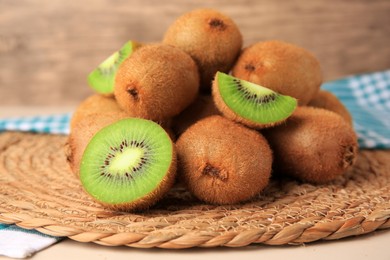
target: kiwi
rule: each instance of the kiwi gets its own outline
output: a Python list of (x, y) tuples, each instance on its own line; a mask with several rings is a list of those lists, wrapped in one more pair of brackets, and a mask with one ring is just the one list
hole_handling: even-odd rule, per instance
[(215, 104), (224, 116), (230, 119), (246, 125), (249, 127), (259, 129), (273, 126), (282, 122), (290, 116), (297, 107), (297, 100), (291, 97), (279, 94), (271, 90), (247, 81), (239, 79), (221, 72), (217, 72), (213, 84), (212, 93)]
[(91, 139), (99, 130), (108, 125), (125, 118), (130, 117), (122, 111), (118, 112), (104, 113), (90, 113), (86, 116), (82, 115), (83, 119), (75, 123), (71, 128), (66, 147), (67, 160), (73, 173), (77, 175), (79, 174), (79, 169), (82, 155), (86, 147)]
[(169, 27), (164, 36), (163, 43), (170, 44), (176, 46), (190, 54), (197, 64), (200, 72), (201, 86), (202, 92), (210, 93), (212, 79), (217, 71), (227, 72), (231, 69), (241, 50), (242, 46), (242, 36), (237, 26), (231, 18), (217, 11), (210, 9), (196, 9), (181, 16)]
[(314, 183), (325, 183), (333, 180), (347, 171), (355, 162), (358, 148), (357, 137), (351, 126), (339, 115), (333, 112), (324, 109), (309, 107), (298, 107), (292, 116), (283, 124), (263, 132), (270, 144), (275, 156), (274, 166), (275, 172), (281, 175), (291, 175), (303, 181)]
[(211, 96), (207, 95), (199, 95), (195, 101), (181, 113), (173, 119), (172, 128), (176, 135), (179, 136), (190, 126), (200, 120), (206, 117), (213, 115), (219, 115), (220, 113), (218, 109), (217, 109)]
[(338, 114), (344, 118), (352, 127), (353, 124), (353, 120), (351, 115), (348, 110), (343, 104), (335, 95), (328, 91), (324, 90), (320, 90), (316, 96), (309, 102), (308, 106), (314, 107), (321, 108), (332, 111)]
[(208, 203), (217, 204), (233, 204), (242, 202), (251, 199), (263, 190), (269, 182), (272, 164), (272, 152), (266, 140), (259, 132), (247, 128), (239, 124), (229, 120), (221, 116), (216, 115), (202, 119), (191, 126), (181, 135), (176, 143), (179, 165), (179, 178), (185, 183), (189, 190), (199, 199)]
[(151, 44), (141, 48), (122, 63), (117, 73), (114, 92), (116, 100), (122, 109), (138, 115), (143, 118), (158, 121), (163, 121), (177, 115), (195, 100), (199, 89), (199, 76), (196, 65), (190, 56), (178, 48), (172, 46), (161, 44)]
[(319, 62), (312, 53), (302, 48), (292, 44), (280, 41), (264, 41), (252, 45), (244, 49), (233, 68), (232, 71), (233, 76), (258, 84), (271, 89), (281, 94), (291, 96), (297, 98), (299, 105), (306, 105), (318, 93), (322, 80), (322, 74)]
[[(113, 96), (104, 96), (99, 94), (95, 94), (88, 97), (79, 104), (72, 116), (70, 123), (70, 128), (73, 129), (77, 123), (83, 120), (88, 117), (92, 114), (108, 114), (125, 113), (119, 106)], [(127, 113), (129, 117), (132, 116), (137, 116), (132, 113)]]
[(142, 45), (134, 41), (128, 41), (123, 45), (121, 49), (115, 52), (111, 55), (105, 60), (95, 69), (88, 75), (88, 82), (91, 88), (97, 92), (101, 94), (106, 94), (108, 95), (113, 94), (114, 88), (114, 82), (117, 70), (123, 61), (131, 55), (137, 48)]
[(137, 118), (129, 118), (118, 121), (103, 128), (95, 134), (87, 146), (83, 154), (80, 169), (80, 179), (84, 190), (97, 201), (110, 208), (121, 210), (136, 210), (148, 208), (160, 199), (173, 185), (176, 173), (176, 157), (175, 148), (170, 138), (163, 128), (153, 121)]

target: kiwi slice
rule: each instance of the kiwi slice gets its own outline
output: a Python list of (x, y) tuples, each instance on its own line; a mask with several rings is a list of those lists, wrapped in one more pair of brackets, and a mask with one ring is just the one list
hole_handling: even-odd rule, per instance
[(225, 117), (254, 128), (263, 128), (271, 126), (283, 121), (289, 117), (297, 107), (297, 100), (292, 97), (280, 94), (272, 90), (256, 84), (243, 80), (234, 77), (221, 72), (217, 72), (215, 78), (213, 85), (213, 97), (217, 107)]
[(123, 45), (122, 48), (111, 55), (105, 60), (94, 70), (88, 75), (88, 82), (92, 89), (99, 93), (104, 94), (113, 94), (114, 88), (114, 84), (116, 73), (121, 63), (132, 54), (137, 47), (139, 47), (139, 43), (133, 41), (129, 41)]
[(173, 143), (163, 128), (155, 122), (138, 118), (129, 118), (118, 121), (103, 128), (95, 134), (85, 149), (81, 162), (80, 169), (80, 176), (81, 182), (85, 190), (97, 201), (109, 207), (124, 210), (132, 210), (145, 208), (153, 204), (167, 192), (173, 184), (176, 170), (176, 155)]

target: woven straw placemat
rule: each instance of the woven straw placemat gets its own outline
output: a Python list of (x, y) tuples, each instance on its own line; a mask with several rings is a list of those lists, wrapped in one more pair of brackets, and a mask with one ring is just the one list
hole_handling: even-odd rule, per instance
[(77, 178), (71, 172), (67, 164), (63, 147), (67, 136), (4, 132), (0, 136), (0, 222), (14, 224), (27, 229), (35, 229), (44, 233), (57, 236), (65, 236), (78, 241), (93, 242), (104, 245), (122, 245), (145, 248), (153, 247), (168, 248), (213, 247), (220, 246), (239, 247), (254, 243), (260, 243), (272, 245), (296, 244), (324, 239), (329, 240), (367, 233), (390, 227), (390, 151), (361, 151), (355, 168), (330, 184), (315, 186), (290, 179), (272, 180), (267, 189), (255, 199), (244, 204), (225, 206), (206, 205), (193, 198), (184, 188), (176, 187), (157, 205), (147, 211), (133, 213), (117, 212), (105, 209), (84, 193)]

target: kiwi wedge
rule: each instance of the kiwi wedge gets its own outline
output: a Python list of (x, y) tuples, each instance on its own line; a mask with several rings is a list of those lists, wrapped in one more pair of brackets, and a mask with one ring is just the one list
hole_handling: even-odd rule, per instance
[(88, 75), (88, 82), (91, 88), (97, 92), (101, 94), (113, 94), (114, 89), (114, 85), (116, 73), (119, 67), (123, 61), (131, 55), (140, 44), (134, 41), (128, 41), (123, 45), (121, 49), (115, 52), (111, 55), (105, 60), (95, 69)]
[(221, 72), (217, 72), (213, 83), (212, 92), (214, 101), (217, 107), (225, 117), (253, 128), (259, 129), (269, 127), (284, 121), (293, 113), (297, 106), (297, 100), (292, 97), (280, 94), (272, 90), (256, 84), (243, 80), (234, 77)]
[(169, 136), (163, 128), (153, 121), (137, 118), (129, 118), (118, 121), (103, 128), (94, 135), (83, 153), (80, 168), (80, 179), (85, 191), (97, 201), (108, 207), (121, 210), (135, 210), (149, 207), (162, 197), (173, 185), (176, 171), (176, 155), (174, 146)]

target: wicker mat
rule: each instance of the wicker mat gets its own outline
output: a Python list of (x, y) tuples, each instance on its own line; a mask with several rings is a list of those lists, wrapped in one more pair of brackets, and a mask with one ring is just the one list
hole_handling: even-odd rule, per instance
[(324, 239), (329, 240), (367, 233), (390, 227), (390, 151), (361, 151), (355, 168), (330, 184), (315, 186), (290, 179), (274, 180), (264, 192), (252, 201), (243, 204), (228, 206), (215, 206), (203, 204), (192, 197), (184, 188), (176, 187), (157, 205), (147, 211), (132, 213), (110, 211), (91, 200), (83, 191), (78, 180), (71, 172), (67, 165), (63, 147), (66, 140), (66, 136), (6, 132), (0, 135), (0, 222), (14, 224), (27, 229), (36, 229), (44, 233), (57, 236), (65, 236), (78, 241), (93, 242), (104, 245), (122, 245), (145, 248), (153, 247), (168, 248), (213, 247), (220, 246), (239, 247), (254, 243), (260, 243), (272, 245), (297, 244)]

